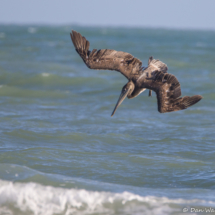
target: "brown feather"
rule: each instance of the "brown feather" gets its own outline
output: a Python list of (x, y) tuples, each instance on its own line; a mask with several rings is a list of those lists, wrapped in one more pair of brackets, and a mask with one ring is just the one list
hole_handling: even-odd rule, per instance
[(142, 72), (142, 63), (139, 59), (135, 58), (130, 54), (125, 52), (106, 49), (96, 50), (95, 48), (91, 53), (89, 50), (90, 43), (86, 39), (85, 37), (81, 36), (81, 34), (75, 31), (72, 31), (71, 35), (71, 39), (74, 45), (76, 50), (83, 60), (87, 66), (91, 69), (113, 70), (115, 70), (123, 74), (126, 78), (131, 79), (138, 75)]
[(167, 73), (168, 68), (167, 65), (159, 60), (153, 59), (153, 57), (151, 56), (148, 61), (148, 65), (147, 70), (150, 71), (160, 71), (166, 73)]
[(147, 88), (152, 90), (156, 92), (157, 96), (158, 111), (161, 113), (176, 111), (185, 109), (195, 104), (202, 99), (202, 96), (198, 95), (197, 95), (190, 97), (189, 96), (181, 97), (181, 91), (180, 84), (177, 79), (174, 75), (158, 71), (154, 71), (156, 72), (153, 72), (153, 78), (149, 78), (141, 79), (141, 82), (145, 83), (143, 85), (142, 83), (142, 88)]

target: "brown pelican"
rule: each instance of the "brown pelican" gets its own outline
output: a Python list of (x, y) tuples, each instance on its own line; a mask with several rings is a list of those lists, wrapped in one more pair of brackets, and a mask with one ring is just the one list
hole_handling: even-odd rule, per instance
[(146, 89), (149, 89), (149, 95), (151, 95), (151, 89), (155, 92), (157, 96), (158, 111), (161, 113), (176, 111), (185, 109), (193, 105), (202, 99), (202, 96), (198, 95), (181, 97), (181, 91), (180, 84), (175, 76), (171, 74), (167, 73), (168, 68), (164, 63), (158, 60), (153, 59), (151, 56), (148, 61), (148, 67), (144, 68), (141, 61), (130, 54), (125, 52), (112, 50), (108, 49), (102, 49), (97, 51), (97, 49), (89, 50), (90, 43), (81, 34), (77, 32), (72, 30), (72, 33), (70, 33), (72, 41), (77, 52), (83, 60), (87, 67), (91, 69), (104, 70), (114, 70), (119, 72), (125, 76), (128, 80), (128, 82), (122, 89), (121, 94), (119, 98), (111, 116), (113, 116), (116, 110), (122, 102), (126, 97), (126, 96), (130, 99), (136, 97)]

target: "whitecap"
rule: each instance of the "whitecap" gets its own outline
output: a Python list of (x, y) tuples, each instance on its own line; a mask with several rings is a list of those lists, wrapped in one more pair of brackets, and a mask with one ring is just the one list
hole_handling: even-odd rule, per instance
[(44, 77), (47, 77), (51, 75), (48, 73), (42, 73), (43, 78)]
[(11, 214), (13, 214), (14, 210), (22, 212), (27, 212), (38, 215), (43, 214), (49, 215), (54, 214), (107, 214), (130, 214), (151, 214), (149, 215), (158, 214), (171, 214), (175, 212), (181, 212), (183, 206), (190, 205), (202, 205), (206, 206), (211, 205), (215, 205), (215, 202), (210, 202), (203, 200), (193, 199), (189, 200), (181, 199), (170, 199), (166, 197), (142, 196), (129, 192), (123, 192), (121, 193), (90, 191), (83, 189), (68, 189), (42, 185), (35, 183), (16, 183), (0, 180), (0, 214), (6, 211)]
[(0, 39), (2, 39), (6, 37), (5, 33), (4, 32), (0, 32)]
[(206, 47), (206, 44), (202, 42), (197, 42), (196, 45), (196, 47)]
[(48, 42), (48, 46), (52, 47), (56, 46), (56, 43), (54, 42)]
[(101, 31), (102, 34), (105, 35), (107, 34), (107, 29), (105, 28), (104, 27)]
[(29, 27), (28, 30), (29, 33), (33, 34), (37, 32), (37, 29), (34, 27)]

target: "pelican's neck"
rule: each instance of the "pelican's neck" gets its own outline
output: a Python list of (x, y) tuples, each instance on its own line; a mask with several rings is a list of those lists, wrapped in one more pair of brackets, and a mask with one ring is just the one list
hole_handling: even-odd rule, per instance
[(135, 88), (130, 96), (127, 97), (130, 99), (135, 98), (136, 97), (144, 91), (147, 89), (145, 88), (141, 88), (135, 87)]
[(135, 83), (134, 85), (133, 81), (129, 81), (123, 88), (125, 88), (129, 89), (127, 96), (128, 98), (132, 97), (132, 94), (135, 88)]

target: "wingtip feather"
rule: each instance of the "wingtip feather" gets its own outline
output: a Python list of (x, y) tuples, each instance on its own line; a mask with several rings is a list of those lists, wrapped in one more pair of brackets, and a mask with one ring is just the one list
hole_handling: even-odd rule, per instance
[(89, 53), (89, 48), (90, 44), (89, 41), (87, 41), (85, 37), (84, 37), (79, 33), (74, 30), (72, 30), (70, 34), (71, 38), (71, 39), (76, 50), (82, 58), (88, 57), (87, 56)]

